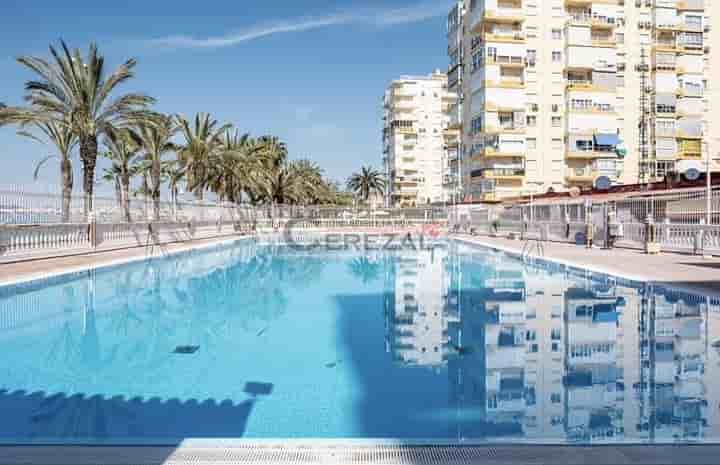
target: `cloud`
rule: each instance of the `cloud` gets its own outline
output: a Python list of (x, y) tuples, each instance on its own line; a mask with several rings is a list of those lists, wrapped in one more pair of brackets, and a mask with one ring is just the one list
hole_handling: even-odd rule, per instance
[(435, 0), (431, 2), (425, 2), (402, 8), (371, 10), (364, 10), (358, 9), (349, 12), (319, 17), (305, 17), (276, 21), (253, 25), (234, 32), (218, 36), (198, 37), (187, 35), (174, 35), (142, 41), (151, 48), (172, 49), (206, 49), (228, 47), (238, 45), (242, 43), (277, 34), (301, 32), (347, 24), (366, 24), (381, 27), (419, 22), (447, 14), (450, 5)]

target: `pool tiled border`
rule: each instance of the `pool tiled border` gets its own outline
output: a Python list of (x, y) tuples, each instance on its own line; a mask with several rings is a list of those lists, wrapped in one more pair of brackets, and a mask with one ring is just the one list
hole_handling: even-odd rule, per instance
[(479, 240), (460, 237), (450, 237), (451, 240), (473, 247), (500, 252), (512, 258), (544, 269), (561, 273), (573, 273), (578, 277), (603, 282), (612, 281), (617, 284), (637, 289), (644, 288), (649, 285), (654, 286), (654, 292), (661, 290), (671, 294), (680, 294), (691, 297), (708, 297), (714, 305), (720, 305), (720, 298), (703, 294), (702, 292), (685, 288), (681, 286), (668, 283), (656, 284), (651, 278), (619, 272), (590, 264), (579, 265), (565, 260), (552, 257), (532, 255), (523, 258), (523, 254), (512, 248)]
[(190, 242), (179, 248), (167, 251), (161, 249), (165, 247), (157, 246), (158, 252), (153, 251), (152, 256), (148, 254), (115, 258), (107, 261), (73, 266), (67, 268), (35, 274), (31, 274), (12, 280), (0, 281), (0, 298), (19, 293), (29, 292), (50, 285), (60, 284), (87, 276), (87, 273), (95, 271), (110, 271), (115, 268), (132, 263), (158, 260), (201, 252), (210, 249), (221, 249), (234, 246), (239, 242), (255, 240), (255, 236), (242, 236), (244, 237), (225, 238), (208, 243), (194, 244)]

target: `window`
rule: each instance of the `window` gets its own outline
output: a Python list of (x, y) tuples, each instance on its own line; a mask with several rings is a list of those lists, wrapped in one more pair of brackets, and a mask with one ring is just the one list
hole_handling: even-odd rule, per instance
[(551, 330), (551, 339), (555, 341), (561, 339), (561, 331), (559, 328), (555, 328)]
[(479, 133), (482, 132), (483, 126), (482, 116), (477, 116), (479, 117), (476, 117), (471, 120), (470, 135), (474, 135)]
[(526, 123), (528, 127), (535, 127), (537, 124), (537, 117), (534, 115), (528, 115), (526, 118)]
[(554, 40), (558, 40), (562, 39), (562, 33), (561, 29), (552, 29), (552, 39)]
[(554, 405), (555, 404), (561, 403), (562, 399), (561, 394), (559, 393), (552, 393), (551, 396), (551, 401)]
[(559, 51), (553, 51), (552, 54), (552, 61), (556, 63), (560, 62), (562, 59), (562, 53)]
[(687, 29), (698, 30), (702, 30), (702, 16), (696, 15), (685, 15), (685, 25)]
[(553, 342), (551, 346), (552, 353), (553, 352), (559, 352), (559, 344), (557, 342)]
[(576, 150), (579, 151), (593, 151), (593, 140), (591, 139), (586, 139), (584, 140), (576, 140)]
[(472, 55), (472, 60), (471, 73), (475, 72), (483, 66), (484, 62), (483, 50), (481, 48), (480, 50)]
[(554, 127), (560, 127), (562, 123), (562, 118), (558, 116), (553, 116), (551, 120), (553, 128)]
[(527, 66), (530, 67), (534, 67), (536, 63), (536, 60), (537, 54), (536, 50), (528, 50), (527, 53)]

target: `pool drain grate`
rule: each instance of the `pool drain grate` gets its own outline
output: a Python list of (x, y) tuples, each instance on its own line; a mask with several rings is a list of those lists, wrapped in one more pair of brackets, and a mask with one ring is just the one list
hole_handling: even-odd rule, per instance
[(182, 345), (176, 347), (173, 352), (175, 354), (192, 354), (196, 353), (199, 349), (199, 346), (187, 345)]

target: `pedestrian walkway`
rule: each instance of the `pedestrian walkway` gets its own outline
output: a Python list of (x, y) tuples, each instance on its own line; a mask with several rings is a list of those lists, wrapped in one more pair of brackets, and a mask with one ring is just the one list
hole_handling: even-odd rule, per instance
[[(562, 243), (543, 242), (543, 258), (559, 263), (637, 281), (656, 283), (678, 288), (686, 291), (707, 294), (720, 297), (720, 259), (707, 259), (697, 256), (675, 253), (668, 253), (657, 255), (648, 255), (641, 251), (630, 249), (616, 249), (608, 250), (596, 248), (590, 249), (580, 246)], [(525, 241), (481, 236), (458, 235), (453, 237), (521, 256)], [(530, 256), (536, 256), (535, 252)]]

